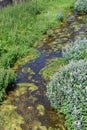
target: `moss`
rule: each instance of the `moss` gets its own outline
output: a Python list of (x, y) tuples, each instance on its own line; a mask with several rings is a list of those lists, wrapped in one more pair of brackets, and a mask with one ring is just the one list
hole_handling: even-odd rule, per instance
[(23, 73), (27, 73), (34, 74), (33, 70), (30, 69), (32, 68), (29, 68), (23, 67), (22, 70)]
[(33, 125), (33, 130), (38, 130), (36, 129), (41, 130), (47, 130), (46, 126), (42, 126), (41, 123), (42, 122), (36, 121), (35, 121)]
[(26, 92), (26, 88), (24, 87), (19, 87), (19, 89), (18, 87), (16, 91), (15, 89), (15, 96), (19, 96), (25, 93)]
[(32, 84), (29, 85), (29, 90), (34, 91), (38, 89), (38, 87), (36, 85)]
[[(27, 91), (26, 90), (27, 87), (30, 91), (34, 91), (38, 89), (38, 87), (32, 83), (21, 83), (17, 84), (19, 86), (19, 90), (18, 87), (16, 91), (18, 91), (19, 93), (22, 92), (21, 90), (25, 91), (23, 90)], [(20, 92), (19, 91), (20, 89)]]
[(40, 71), (40, 75), (41, 73), (42, 75), (46, 80), (50, 80), (53, 75), (56, 71), (58, 71), (59, 68), (65, 64), (64, 59), (62, 58), (53, 58), (53, 59), (48, 61), (46, 67), (45, 67)]
[(0, 105), (0, 126), (5, 130), (22, 130), (20, 126), (23, 122), (24, 124), (23, 118), (19, 115), (18, 115), (16, 111), (16, 107), (13, 105), (12, 105), (10, 100), (9, 99), (5, 101), (1, 104), (3, 105)]
[(49, 45), (52, 49), (54, 52), (58, 52), (58, 50), (63, 49), (65, 46), (62, 44), (60, 44), (60, 40), (59, 38), (57, 42), (55, 41), (54, 41)]
[(33, 96), (29, 96), (29, 100), (31, 100), (34, 104), (35, 100), (36, 102), (37, 100), (38, 99)]
[(37, 109), (39, 112), (39, 114), (43, 116), (45, 111), (45, 109), (43, 105), (39, 104), (37, 105)]

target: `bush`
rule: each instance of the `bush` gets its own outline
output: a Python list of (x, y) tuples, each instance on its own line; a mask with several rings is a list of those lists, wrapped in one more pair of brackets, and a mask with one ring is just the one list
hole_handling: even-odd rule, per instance
[(87, 117), (86, 119), (87, 113), (87, 60), (81, 60), (79, 61), (74, 63), (73, 61), (69, 64), (60, 69), (56, 74), (54, 74), (53, 78), (49, 84), (48, 83), (47, 89), (47, 93), (48, 99), (49, 99), (51, 104), (54, 108), (59, 109), (62, 107), (62, 111), (65, 115), (66, 113), (66, 125), (68, 128), (68, 130), (86, 130), (87, 126)]
[(76, 11), (81, 12), (87, 13), (87, 0), (77, 0), (75, 4), (75, 9)]
[(5, 69), (3, 68), (1, 69), (0, 70), (0, 102), (3, 98), (3, 97), (5, 94), (6, 89), (10, 86), (11, 86), (11, 84), (15, 82), (15, 77), (16, 77), (14, 73), (12, 73), (14, 72), (9, 69)]
[(5, 56), (2, 56), (0, 65), (6, 68), (11, 67), (12, 67), (19, 57), (20, 57), (19, 52), (20, 51), (14, 49), (10, 51), (7, 53), (3, 55)]
[(5, 52), (3, 56), (2, 54), (0, 66), (2, 67), (3, 65), (4, 68), (13, 67), (13, 66), (18, 59), (19, 59), (28, 53), (29, 51), (27, 48), (27, 46), (23, 47), (22, 45), (20, 49), (17, 45), (17, 47), (13, 46), (15, 47), (10, 49), (9, 50), (6, 54)]
[(72, 44), (66, 46), (65, 50), (63, 52), (63, 56), (66, 62), (72, 60), (76, 60), (83, 59), (87, 58), (87, 39), (83, 38), (85, 39), (80, 40), (82, 39), (79, 39)]

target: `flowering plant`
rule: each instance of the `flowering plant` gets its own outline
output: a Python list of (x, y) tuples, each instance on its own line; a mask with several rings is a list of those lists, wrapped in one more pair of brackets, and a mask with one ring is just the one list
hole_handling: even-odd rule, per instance
[(76, 40), (73, 44), (67, 45), (64, 51), (63, 52), (63, 56), (66, 62), (67, 61), (74, 60), (78, 60), (87, 58), (87, 40), (85, 37), (84, 39), (80, 39)]
[(75, 4), (75, 10), (79, 11), (80, 12), (85, 12), (86, 14), (87, 10), (87, 0), (77, 0)]
[(61, 110), (65, 115), (66, 113), (66, 125), (68, 128), (68, 130), (86, 130), (87, 126), (87, 118), (86, 120), (87, 114), (87, 60), (81, 60), (77, 62), (75, 62), (71, 61), (69, 64), (63, 67), (56, 73), (54, 75), (50, 83), (48, 84), (47, 89), (47, 93), (48, 99), (49, 99), (51, 104), (54, 108), (59, 109), (61, 108)]

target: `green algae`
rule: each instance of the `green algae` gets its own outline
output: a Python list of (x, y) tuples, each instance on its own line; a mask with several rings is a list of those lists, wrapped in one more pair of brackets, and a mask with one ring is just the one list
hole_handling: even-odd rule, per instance
[(45, 112), (45, 109), (43, 105), (39, 104), (37, 105), (37, 109), (39, 112), (39, 114), (43, 116)]
[(41, 124), (42, 123), (38, 121), (34, 121), (33, 128), (33, 130), (47, 130), (46, 126), (42, 126)]
[(46, 66), (40, 71), (40, 74), (43, 74), (41, 75), (45, 78), (43, 79), (50, 80), (51, 79), (54, 73), (58, 71), (59, 68), (65, 64), (65, 62), (63, 58), (54, 58), (48, 61)]
[(19, 83), (18, 85), (17, 83), (17, 88), (13, 91), (15, 92), (10, 91), (12, 92), (9, 92), (9, 96), (12, 96), (10, 97), (15, 96), (19, 96), (25, 94), (27, 91), (27, 89), (31, 91), (32, 92), (38, 89), (38, 87), (32, 83)]
[(16, 111), (16, 106), (15, 106), (11, 104), (11, 100), (10, 99), (6, 99), (8, 100), (3, 101), (1, 105), (0, 106), (0, 125), (1, 127), (0, 128), (2, 128), (2, 130), (22, 130), (20, 126), (20, 125), (24, 123), (23, 119)]
[(38, 89), (38, 86), (37, 86), (32, 83), (18, 83), (20, 84), (16, 84), (20, 87), (18, 88), (17, 89), (15, 93), (18, 92), (22, 94), (23, 94), (23, 91), (25, 93), (27, 89), (27, 88), (32, 92)]
[(27, 91), (27, 88), (23, 87), (18, 87), (15, 91), (15, 96), (19, 96), (23, 94)]
[(23, 73), (25, 73), (36, 74), (33, 72), (34, 71), (29, 68), (23, 67), (22, 70)]
[(36, 97), (35, 99), (35, 97), (31, 95), (30, 97), (29, 95), (29, 100), (32, 100), (33, 103), (38, 100), (37, 99)]
[(38, 87), (36, 85), (32, 84), (29, 85), (29, 90), (32, 91), (34, 91), (38, 89)]
[(51, 47), (54, 52), (58, 52), (58, 50), (60, 50), (61, 48), (61, 51), (64, 47), (65, 46), (59, 43), (60, 42), (58, 38), (58, 41), (56, 41), (52, 42), (49, 46)]
[(74, 23), (73, 25), (72, 23), (72, 27), (76, 30), (74, 31), (79, 31), (80, 27), (79, 25)]

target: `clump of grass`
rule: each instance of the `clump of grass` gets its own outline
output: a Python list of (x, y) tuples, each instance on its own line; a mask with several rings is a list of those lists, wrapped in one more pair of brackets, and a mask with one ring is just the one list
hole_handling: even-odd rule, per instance
[(14, 73), (12, 73), (14, 72), (9, 69), (3, 69), (5, 68), (1, 69), (0, 70), (0, 100), (1, 102), (5, 94), (6, 89), (10, 87), (11, 87), (12, 84), (15, 83), (15, 78), (16, 78)]
[(57, 18), (60, 22), (63, 22), (64, 20), (64, 16), (62, 11), (58, 11)]
[(47, 32), (48, 37), (52, 37), (54, 34), (53, 35), (53, 30), (50, 30), (50, 28)]

